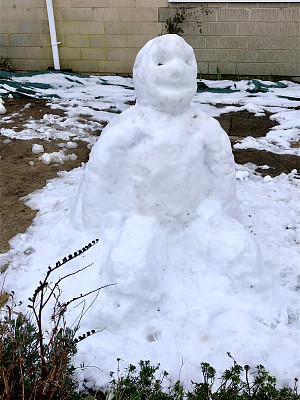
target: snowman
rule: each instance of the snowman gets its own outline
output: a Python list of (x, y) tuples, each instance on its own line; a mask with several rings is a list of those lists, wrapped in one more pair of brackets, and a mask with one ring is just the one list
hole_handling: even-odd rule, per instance
[(133, 80), (137, 98), (136, 104), (117, 116), (106, 127), (92, 150), (84, 173), (84, 177), (76, 203), (76, 220), (82, 228), (103, 239), (109, 246), (104, 268), (112, 282), (117, 282), (116, 290), (123, 296), (132, 296), (144, 301), (158, 302), (163, 295), (164, 274), (169, 272), (171, 277), (173, 269), (188, 270), (191, 278), (201, 276), (204, 280), (207, 271), (223, 276), (234, 284), (235, 291), (241, 288), (253, 288), (259, 282), (259, 259), (256, 245), (251, 235), (238, 220), (239, 210), (235, 187), (235, 166), (229, 138), (217, 121), (200, 110), (198, 106), (191, 105), (191, 101), (196, 92), (197, 66), (193, 50), (181, 37), (173, 34), (160, 36), (150, 41), (138, 52), (133, 69)]

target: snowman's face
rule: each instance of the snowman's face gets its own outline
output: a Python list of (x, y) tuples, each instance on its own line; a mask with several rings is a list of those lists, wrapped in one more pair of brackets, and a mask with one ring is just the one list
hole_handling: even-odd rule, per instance
[(151, 106), (157, 109), (171, 113), (180, 111), (185, 109), (189, 104), (196, 91), (196, 84), (197, 66), (193, 50), (181, 37), (172, 34), (158, 37), (147, 43), (140, 51), (136, 59), (133, 72), (134, 84), (137, 95), (137, 103), (147, 106)]

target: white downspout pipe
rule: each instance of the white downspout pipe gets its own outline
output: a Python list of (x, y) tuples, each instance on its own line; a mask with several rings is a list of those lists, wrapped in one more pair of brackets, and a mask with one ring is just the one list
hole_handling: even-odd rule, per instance
[(61, 44), (61, 42), (57, 42), (57, 41), (54, 16), (52, 0), (46, 0), (46, 4), (47, 8), (48, 18), (50, 33), (51, 42), (52, 50), (54, 65), (54, 69), (56, 70), (60, 70), (60, 64), (58, 50), (58, 44)]

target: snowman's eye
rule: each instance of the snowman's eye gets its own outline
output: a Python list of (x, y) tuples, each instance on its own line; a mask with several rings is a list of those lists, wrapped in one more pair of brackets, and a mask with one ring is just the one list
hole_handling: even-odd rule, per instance
[(160, 66), (164, 65), (161, 63), (156, 64), (159, 66)]

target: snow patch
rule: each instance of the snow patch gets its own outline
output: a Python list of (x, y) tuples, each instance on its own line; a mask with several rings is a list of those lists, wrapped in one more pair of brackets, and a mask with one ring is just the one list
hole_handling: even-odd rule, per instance
[(37, 144), (33, 144), (32, 147), (32, 153), (37, 154), (44, 152), (44, 147), (41, 145)]
[(0, 114), (5, 114), (7, 111), (4, 105), (4, 101), (0, 96)]
[(76, 160), (77, 158), (78, 157), (74, 154), (66, 155), (61, 149), (59, 152), (45, 153), (41, 156), (40, 155), (39, 160), (43, 162), (44, 164), (48, 164), (57, 163), (64, 164), (65, 161), (70, 160)]

